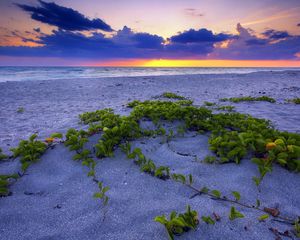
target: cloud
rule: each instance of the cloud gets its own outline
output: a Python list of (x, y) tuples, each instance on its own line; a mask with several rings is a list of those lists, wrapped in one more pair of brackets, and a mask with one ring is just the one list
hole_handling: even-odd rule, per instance
[(31, 18), (35, 20), (49, 25), (58, 27), (59, 29), (72, 31), (93, 30), (101, 30), (109, 32), (114, 31), (111, 27), (102, 20), (98, 18), (90, 20), (76, 10), (58, 5), (53, 2), (48, 3), (41, 0), (39, 0), (40, 6), (36, 7), (22, 4), (15, 4), (19, 7), (24, 11), (31, 13)]
[[(287, 37), (286, 32), (282, 32), (273, 30), (268, 32), (267, 34), (263, 34), (266, 38), (259, 38), (251, 31), (238, 24), (237, 26), (237, 30), (239, 34), (237, 38), (231, 40), (230, 44), (228, 44), (227, 48), (223, 48), (215, 49), (211, 57), (216, 58), (226, 59), (249, 60), (270, 60), (291, 59), (295, 59), (296, 53), (300, 51), (300, 36), (293, 36), (289, 35)], [(273, 41), (275, 40), (281, 40), (279, 41)]]
[(184, 11), (186, 15), (194, 17), (202, 17), (205, 15), (202, 13), (198, 11), (200, 10), (193, 8), (185, 8)]
[(300, 23), (298, 23), (297, 26), (300, 27)]
[(191, 29), (187, 31), (183, 32), (171, 37), (170, 40), (171, 42), (176, 43), (192, 43), (207, 42), (211, 42), (211, 43), (223, 41), (227, 40), (233, 36), (226, 34), (223, 33), (215, 34), (211, 31), (204, 28), (197, 30)]
[(39, 57), (46, 57), (66, 59), (104, 60), (121, 59), (215, 59), (258, 60), (298, 59), (300, 50), (300, 36), (289, 35), (288, 37), (282, 38), (277, 37), (283, 32), (274, 30), (260, 34), (255, 33), (253, 30), (245, 28), (239, 23), (237, 26), (238, 35), (232, 35), (224, 33), (214, 33), (210, 30), (204, 28), (199, 30), (191, 29), (175, 35), (165, 40), (160, 36), (143, 32), (135, 32), (130, 28), (126, 26), (109, 36), (95, 31), (84, 32), (59, 29), (53, 30), (51, 34), (33, 31), (31, 35), (15, 31), (10, 33), (12, 36), (20, 38), (23, 42), (30, 42), (33, 47), (25, 46), (21, 47), (5, 46), (0, 47), (0, 56)]
[(268, 41), (264, 39), (260, 39), (254, 38), (252, 39), (250, 39), (245, 41), (247, 45), (264, 45), (268, 43)]
[(291, 35), (286, 31), (277, 31), (273, 29), (269, 29), (264, 32), (263, 33), (264, 36), (270, 39), (277, 40), (291, 37)]

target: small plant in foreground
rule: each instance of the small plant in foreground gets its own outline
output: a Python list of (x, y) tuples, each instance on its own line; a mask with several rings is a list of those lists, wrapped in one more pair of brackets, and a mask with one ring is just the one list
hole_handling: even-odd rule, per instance
[(16, 148), (12, 148), (11, 150), (13, 153), (14, 157), (19, 157), (20, 155), (20, 160), (22, 164), (22, 170), (24, 171), (33, 163), (37, 162), (42, 155), (46, 150), (47, 149), (47, 145), (43, 142), (39, 141), (36, 140), (37, 136), (36, 134), (32, 134), (34, 135), (30, 136), (29, 140), (24, 140), (20, 141), (19, 146)]
[(109, 189), (109, 187), (108, 186), (104, 187), (102, 182), (98, 182), (98, 184), (99, 192), (94, 193), (93, 197), (94, 195), (94, 199), (95, 198), (101, 199), (103, 201), (103, 205), (106, 206), (108, 202), (109, 198), (106, 194), (106, 193)]
[(2, 149), (0, 147), (0, 161), (3, 160), (7, 159), (8, 157), (8, 156), (2, 153)]
[(0, 175), (0, 197), (5, 197), (10, 195), (9, 187), (10, 183), (10, 179), (15, 179), (19, 178), (19, 175), (17, 174), (14, 174), (10, 175)]
[(232, 206), (230, 211), (229, 218), (231, 221), (236, 219), (239, 218), (244, 218), (244, 215), (238, 211)]
[(202, 216), (201, 218), (205, 223), (214, 225), (215, 223), (215, 221), (209, 216)]
[(19, 107), (17, 110), (17, 113), (24, 113), (25, 109), (23, 107)]
[(56, 139), (54, 138), (59, 139), (63, 139), (63, 134), (61, 133), (54, 133), (50, 135), (50, 137)]
[(300, 98), (296, 98), (292, 99), (287, 99), (285, 100), (289, 103), (300, 104)]
[(171, 212), (169, 219), (167, 219), (165, 215), (155, 217), (154, 221), (158, 222), (165, 226), (166, 229), (168, 233), (169, 239), (173, 240), (175, 235), (179, 236), (185, 232), (189, 231), (191, 229), (196, 229), (197, 225), (199, 224), (198, 213), (190, 208), (189, 204), (185, 213), (179, 214), (175, 211)]
[(300, 238), (300, 219), (299, 219), (295, 221), (294, 226), (294, 231), (297, 238)]
[(87, 136), (87, 132), (86, 132), (83, 130), (78, 131), (75, 129), (72, 128), (67, 131), (65, 145), (69, 147), (70, 151), (79, 151), (82, 149), (83, 149), (84, 144), (88, 142)]

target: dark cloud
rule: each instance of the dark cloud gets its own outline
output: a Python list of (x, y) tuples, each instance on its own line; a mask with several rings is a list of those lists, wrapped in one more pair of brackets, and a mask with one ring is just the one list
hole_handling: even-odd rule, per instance
[(34, 28), (33, 30), (38, 33), (42, 32), (41, 31), (40, 28)]
[(297, 26), (300, 27), (300, 23), (298, 23)]
[(91, 20), (87, 18), (76, 10), (58, 5), (53, 2), (48, 3), (41, 0), (39, 0), (40, 6), (36, 7), (22, 4), (15, 4), (23, 10), (30, 13), (32, 19), (54, 26), (58, 27), (60, 29), (72, 31), (93, 30), (97, 29), (109, 32), (113, 31), (111, 27), (102, 20), (98, 18)]
[(264, 36), (270, 39), (277, 40), (278, 40), (282, 39), (287, 38), (292, 36), (286, 31), (277, 31), (273, 29), (269, 29), (264, 32), (263, 33)]
[(170, 38), (171, 42), (176, 43), (190, 43), (209, 42), (218, 42), (227, 40), (233, 36), (226, 34), (223, 33), (215, 34), (211, 31), (203, 28), (203, 29), (196, 30), (192, 29), (189, 30), (178, 34)]
[[(237, 26), (237, 30), (239, 34), (239, 38), (233, 39), (227, 48), (223, 48), (215, 49), (213, 53), (214, 58), (228, 59), (247, 60), (269, 60), (292, 59), (296, 59), (296, 55), (300, 52), (300, 36), (291, 36), (283, 38), (280, 38), (280, 41), (272, 41), (274, 40), (278, 40), (278, 37), (260, 38), (253, 34), (253, 32), (245, 28), (238, 24)], [(273, 31), (273, 33), (277, 31)]]
[(216, 34), (209, 30), (205, 29), (196, 30), (192, 29), (171, 37), (166, 41), (160, 36), (152, 34), (140, 32), (135, 32), (127, 26), (108, 37), (104, 34), (90, 31), (88, 35), (85, 33), (60, 29), (55, 30), (50, 34), (45, 34), (41, 32), (35, 35), (34, 39), (28, 37), (28, 35), (23, 36), (19, 31), (12, 31), (9, 35), (20, 38), (25, 42), (32, 42), (38, 44), (38, 47), (0, 47), (0, 56), (49, 57), (58, 57), (62, 59), (94, 59), (101, 60), (126, 58), (154, 59), (164, 58), (173, 59), (238, 59), (259, 60), (266, 59), (270, 60), (281, 59), (296, 59), (296, 55), (300, 52), (300, 36), (291, 36), (279, 39), (273, 37), (275, 30), (272, 35), (263, 38), (238, 24), (237, 27), (238, 35), (231, 35), (222, 33)]
[(246, 44), (249, 45), (264, 45), (268, 43), (268, 41), (264, 39), (253, 38), (253, 39), (246, 40)]

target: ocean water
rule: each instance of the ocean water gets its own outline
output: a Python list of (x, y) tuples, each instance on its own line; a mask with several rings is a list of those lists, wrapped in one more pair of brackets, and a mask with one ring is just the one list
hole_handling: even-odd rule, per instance
[(300, 70), (300, 68), (203, 68), (200, 67), (196, 68), (163, 68), (123, 67), (0, 67), (0, 82), (19, 81), (49, 80), (66, 79), (75, 79), (92, 78), (111, 77), (148, 76), (171, 75), (203, 74), (210, 74), (249, 73), (263, 71), (273, 71)]

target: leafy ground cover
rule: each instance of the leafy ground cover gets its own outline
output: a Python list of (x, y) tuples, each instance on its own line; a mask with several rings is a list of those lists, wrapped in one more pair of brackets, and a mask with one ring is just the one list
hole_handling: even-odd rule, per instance
[[(140, 102), (135, 100), (127, 105), (132, 109), (128, 116), (122, 116), (114, 113), (113, 109), (105, 109), (81, 114), (79, 118), (83, 124), (89, 124), (88, 131), (69, 129), (64, 139), (61, 133), (53, 134), (43, 142), (36, 140), (37, 135), (32, 135), (29, 140), (22, 140), (17, 148), (12, 149), (13, 157), (20, 157), (23, 172), (33, 163), (37, 162), (45, 151), (59, 139), (71, 150), (75, 152), (73, 159), (80, 162), (89, 168), (88, 176), (92, 178), (98, 185), (99, 191), (95, 193), (94, 197), (101, 200), (106, 206), (109, 199), (107, 194), (109, 187), (103, 185), (103, 182), (95, 178), (95, 166), (97, 160), (93, 159), (94, 154), (99, 160), (114, 156), (114, 151), (120, 147), (129, 159), (133, 160), (140, 170), (161, 180), (172, 180), (180, 183), (195, 191), (197, 195), (206, 195), (218, 201), (222, 201), (237, 205), (241, 207), (255, 209), (263, 213), (258, 220), (265, 221), (269, 216), (276, 217), (290, 224), (294, 224), (296, 235), (299, 234), (299, 220), (279, 215), (274, 209), (261, 208), (258, 199), (256, 205), (240, 202), (241, 196), (236, 190), (232, 192), (233, 198), (222, 195), (221, 191), (204, 186), (200, 188), (193, 186), (193, 175), (184, 175), (172, 172), (170, 166), (158, 166), (150, 159), (145, 156), (139, 148), (131, 149), (130, 141), (143, 137), (165, 136), (166, 141), (170, 141), (174, 133), (163, 128), (161, 124), (162, 121), (173, 122), (178, 121), (182, 123), (178, 131), (182, 136), (186, 130), (193, 131), (199, 134), (209, 134), (209, 144), (212, 154), (203, 160), (209, 163), (233, 163), (238, 164), (247, 156), (252, 157), (252, 162), (258, 166), (259, 176), (252, 177), (255, 184), (259, 185), (268, 172), (272, 171), (273, 164), (277, 164), (291, 171), (300, 172), (300, 134), (285, 132), (274, 129), (270, 121), (256, 118), (246, 114), (230, 112), (234, 109), (230, 106), (216, 109), (222, 112), (215, 113), (209, 107), (216, 108), (215, 104), (206, 102), (204, 107), (193, 106), (192, 101), (175, 94), (167, 93), (164, 97), (179, 100), (177, 101), (165, 101), (157, 100)], [(179, 235), (191, 229), (195, 229), (199, 222), (198, 213), (188, 207), (186, 212), (182, 214), (172, 212), (169, 219), (162, 215), (154, 219), (166, 227), (169, 236), (172, 240), (175, 235)], [(10, 179), (17, 179), (19, 175), (0, 175), (0, 196), (9, 196)], [(275, 100), (265, 97), (257, 98), (245, 97), (228, 100), (233, 102), (248, 101), (263, 101), (274, 102)], [(234, 220), (245, 216), (232, 205), (229, 214), (229, 219)], [(93, 146), (93, 150), (86, 148), (90, 136), (100, 134), (98, 142)], [(143, 129), (140, 124), (144, 120), (153, 122), (155, 126), (154, 130)], [(217, 221), (208, 216), (202, 216), (202, 220), (208, 224), (213, 224)], [(0, 151), (0, 159), (7, 158)]]

